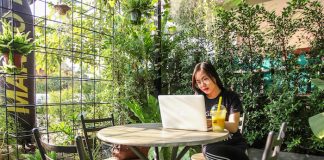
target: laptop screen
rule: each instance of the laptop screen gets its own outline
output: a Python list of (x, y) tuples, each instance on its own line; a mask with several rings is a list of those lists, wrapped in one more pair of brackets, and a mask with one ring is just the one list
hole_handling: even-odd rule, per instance
[(165, 128), (181, 129), (190, 130), (207, 131), (206, 115), (204, 97), (201, 95), (159, 95), (158, 97), (161, 116), (162, 122), (162, 126)]

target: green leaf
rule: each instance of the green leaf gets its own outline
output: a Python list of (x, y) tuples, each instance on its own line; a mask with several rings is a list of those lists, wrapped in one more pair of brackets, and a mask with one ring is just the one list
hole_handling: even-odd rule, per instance
[(114, 1), (116, 0), (109, 0), (108, 2), (111, 8), (112, 7), (113, 8), (114, 7), (116, 2)]
[(176, 27), (174, 26), (170, 27), (169, 26), (168, 30), (170, 34), (174, 34), (176, 31)]
[(136, 100), (128, 101), (125, 100), (124, 103), (134, 114), (142, 123), (148, 123), (161, 122), (160, 117), (159, 109), (157, 100), (154, 96), (150, 95), (147, 98), (147, 106), (141, 106)]
[(321, 113), (320, 113), (316, 115), (309, 118), (309, 122), (311, 129), (315, 135), (317, 137), (321, 139), (324, 137), (324, 112), (323, 112)]
[(312, 82), (312, 84), (313, 82), (315, 86), (316, 86), (321, 90), (323, 90), (324, 88), (324, 81), (320, 79), (316, 78), (311, 80)]
[(144, 123), (145, 121), (146, 123), (146, 121), (144, 117), (144, 111), (143, 113), (142, 108), (136, 101), (132, 100), (134, 101), (126, 101), (124, 102), (129, 109), (133, 112), (135, 116), (139, 118), (140, 121)]

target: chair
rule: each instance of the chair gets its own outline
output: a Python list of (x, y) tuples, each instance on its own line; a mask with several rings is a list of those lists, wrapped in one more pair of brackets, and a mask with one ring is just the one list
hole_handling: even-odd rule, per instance
[[(238, 129), (239, 129), (241, 134), (243, 134), (244, 125), (245, 117), (245, 113), (243, 113), (240, 118)], [(197, 153), (191, 156), (191, 160), (206, 160), (206, 159), (203, 154), (204, 153)]]
[(262, 155), (262, 160), (276, 160), (278, 159), (278, 155), (280, 151), (281, 143), (282, 145), (285, 135), (285, 131), (286, 133), (287, 126), (286, 122), (283, 122), (281, 125), (279, 132), (280, 133), (276, 133), (272, 131), (270, 132), (269, 132), (266, 143), (264, 151)]
[[(114, 126), (114, 118), (112, 113), (111, 116), (107, 118), (95, 119), (85, 119), (83, 115), (81, 113), (81, 119), (84, 136), (86, 144), (86, 148), (88, 151), (90, 160), (94, 160), (92, 153), (92, 148), (95, 148), (96, 146), (96, 137), (90, 137), (89, 135), (90, 133), (94, 133), (100, 130), (109, 126)], [(102, 125), (102, 123), (109, 123), (109, 125)], [(92, 141), (92, 144), (89, 143)], [(100, 125), (95, 125), (98, 124)]]
[(81, 136), (76, 136), (75, 138), (77, 149), (77, 150), (80, 160), (89, 160), (89, 157), (86, 153), (83, 143), (83, 138), (82, 140)]
[(238, 129), (239, 129), (241, 134), (243, 134), (244, 128), (245, 117), (245, 113), (243, 113), (240, 117), (240, 119)]
[(41, 140), (41, 136), (39, 132), (38, 128), (33, 128), (32, 132), (33, 132), (34, 137), (38, 148), (39, 149), (42, 160), (52, 160), (52, 158), (50, 156), (47, 151), (53, 151), (57, 153), (77, 153), (77, 151), (76, 146), (63, 146), (53, 145), (48, 143)]
[[(75, 138), (77, 150), (79, 157), (80, 160), (90, 160), (89, 154), (87, 154), (87, 152), (85, 150), (84, 146), (84, 142), (81, 136), (76, 136)], [(112, 158), (104, 159), (107, 160), (119, 160), (115, 157), (110, 157)]]

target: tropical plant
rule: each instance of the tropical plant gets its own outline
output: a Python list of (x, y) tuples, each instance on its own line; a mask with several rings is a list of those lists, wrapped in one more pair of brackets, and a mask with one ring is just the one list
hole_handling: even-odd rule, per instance
[(138, 102), (135, 100), (130, 100), (132, 101), (126, 100), (124, 102), (124, 103), (142, 123), (154, 123), (161, 122), (159, 109), (157, 100), (154, 96), (150, 95), (148, 95), (147, 100), (147, 104), (143, 105), (142, 105)]
[[(31, 53), (33, 49), (33, 43), (31, 38), (28, 38), (29, 34), (29, 32), (26, 33), (20, 32), (17, 27), (16, 31), (13, 30), (13, 26), (9, 24), (9, 23), (5, 21), (1, 21), (2, 27), (2, 34), (0, 34), (0, 50), (3, 55), (4, 55), (6, 65), (5, 63), (4, 67), (10, 72), (17, 73), (19, 73), (19, 69), (21, 68), (21, 56), (23, 55), (27, 55)], [(18, 63), (14, 63), (17, 61), (14, 59), (17, 59)]]

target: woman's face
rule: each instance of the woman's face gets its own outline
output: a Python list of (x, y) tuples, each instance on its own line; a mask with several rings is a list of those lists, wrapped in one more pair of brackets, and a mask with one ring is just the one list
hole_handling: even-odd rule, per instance
[(215, 78), (213, 81), (203, 70), (199, 70), (201, 71), (196, 72), (195, 76), (196, 82), (197, 87), (203, 92), (207, 95), (208, 98), (215, 98), (217, 95), (219, 91), (219, 88), (215, 82)]

